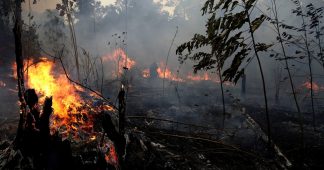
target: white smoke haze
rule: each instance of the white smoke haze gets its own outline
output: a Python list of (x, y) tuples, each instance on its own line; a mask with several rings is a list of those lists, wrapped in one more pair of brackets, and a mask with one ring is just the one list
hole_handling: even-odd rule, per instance
[[(168, 66), (175, 74), (179, 66), (178, 57), (175, 52), (177, 47), (181, 44), (190, 40), (196, 32), (204, 35), (204, 28), (207, 17), (202, 15), (201, 8), (204, 2), (199, 0), (119, 0), (115, 1), (96, 1), (95, 11), (82, 11), (76, 9), (75, 17), (77, 18), (75, 25), (76, 37), (80, 56), (82, 56), (82, 49), (85, 49), (93, 58), (100, 57), (113, 53), (115, 49), (120, 48), (124, 49), (132, 60), (136, 61), (136, 68), (140, 71), (151, 66), (152, 63), (156, 63), (165, 62), (169, 48), (177, 27), (179, 31), (176, 37), (169, 57)], [(49, 35), (45, 33), (47, 28), (43, 25), (49, 21), (45, 9), (50, 9), (59, 19), (63, 19), (55, 9), (57, 1), (46, 1), (44, 0), (33, 6), (32, 10), (35, 17), (35, 21), (39, 26), (38, 32), (43, 43), (42, 46), (47, 50), (51, 51), (53, 44), (48, 42)], [(269, 57), (269, 53), (262, 53), (261, 58), (269, 91), (274, 91), (273, 81), (275, 68), (284, 68), (282, 62), (277, 61), (273, 58)], [(290, 12), (296, 7), (292, 2), (288, 1), (277, 1), (279, 17), (280, 20), (289, 25), (301, 26), (300, 19)], [(266, 21), (256, 33), (256, 38), (258, 42), (262, 42), (270, 44), (274, 44), (274, 49), (280, 52), (273, 26)], [(255, 89), (256, 93), (261, 94), (261, 84), (259, 72), (256, 60), (253, 60), (248, 66), (246, 71), (248, 82), (247, 87)], [(298, 85), (307, 79), (307, 68), (305, 64), (299, 62), (291, 61), (290, 63), (293, 69), (294, 75), (303, 75), (303, 78), (296, 78)], [(263, 12), (269, 16), (273, 16), (271, 9), (271, 0), (259, 0), (257, 6), (252, 15), (258, 16)], [(188, 60), (181, 68), (180, 75), (185, 76), (192, 71), (193, 62)], [(66, 35), (62, 42), (70, 48), (70, 33), (67, 26), (60, 28)], [(106, 78), (108, 78), (116, 68), (110, 68), (110, 64), (104, 65)], [(317, 0), (303, 0), (301, 4), (307, 4), (311, 2), (316, 6), (323, 5), (323, 1)], [(320, 74), (323, 68), (318, 64), (314, 64), (314, 74)], [(289, 88), (287, 80), (282, 86), (284, 93), (289, 93)], [(294, 55), (296, 47), (287, 47), (289, 55)], [(72, 60), (73, 56), (71, 50), (66, 57)], [(127, 14), (126, 16), (125, 2), (128, 2)], [(25, 7), (24, 13), (28, 13), (28, 8)], [(283, 78), (287, 75), (283, 70)], [(227, 65), (232, 62), (228, 60)], [(73, 70), (73, 63), (70, 68)], [(127, 35), (122, 34), (127, 31)]]

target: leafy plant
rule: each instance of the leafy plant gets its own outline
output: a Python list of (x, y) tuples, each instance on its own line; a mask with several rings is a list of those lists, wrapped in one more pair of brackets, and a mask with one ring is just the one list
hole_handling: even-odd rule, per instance
[[(222, 94), (223, 108), (223, 124), (224, 126), (225, 112), (225, 103), (223, 85), (223, 81), (232, 81), (236, 83), (244, 72), (244, 68), (242, 65), (245, 59), (252, 60), (248, 57), (252, 50), (253, 45), (254, 53), (257, 57), (261, 72), (265, 99), (269, 141), (271, 141), (270, 134), (270, 125), (266, 93), (264, 78), (261, 63), (257, 52), (266, 51), (271, 46), (263, 43), (256, 43), (253, 33), (259, 28), (266, 18), (263, 14), (253, 20), (252, 21), (250, 15), (257, 0), (245, 0), (241, 1), (225, 0), (221, 0), (217, 3), (213, 0), (207, 0), (202, 9), (203, 15), (209, 16), (206, 26), (206, 30), (205, 35), (195, 34), (191, 41), (184, 43), (178, 47), (177, 52), (180, 55), (179, 60), (183, 62), (188, 59), (198, 62), (193, 66), (195, 74), (198, 70), (205, 70), (216, 69), (220, 80)], [(229, 60), (232, 59), (231, 65), (222, 73), (225, 61)], [(244, 35), (247, 31), (243, 29), (247, 26), (249, 27), (250, 35)], [(252, 46), (245, 42), (251, 38), (252, 38)], [(209, 50), (211, 52), (205, 52)]]

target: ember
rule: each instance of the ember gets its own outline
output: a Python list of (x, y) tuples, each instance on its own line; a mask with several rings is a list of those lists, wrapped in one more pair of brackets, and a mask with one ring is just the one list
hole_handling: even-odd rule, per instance
[(105, 158), (106, 162), (108, 162), (110, 164), (115, 166), (116, 168), (118, 165), (118, 158), (114, 145), (107, 143), (106, 144), (103, 148), (105, 149)]

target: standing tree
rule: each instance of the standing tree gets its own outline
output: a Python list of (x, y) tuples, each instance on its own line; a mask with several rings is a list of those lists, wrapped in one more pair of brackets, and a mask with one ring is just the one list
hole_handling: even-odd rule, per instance
[[(307, 11), (305, 15), (306, 18), (308, 18), (310, 23), (309, 24), (304, 26), (306, 31), (307, 26), (309, 30), (309, 34), (314, 36), (315, 40), (318, 40), (315, 43), (318, 48), (317, 54), (315, 54), (323, 66), (324, 66), (324, 59), (322, 50), (322, 46), (321, 35), (322, 35), (321, 31), (322, 29), (323, 31), (324, 27), (321, 28), (320, 21), (323, 16), (323, 11), (324, 7), (319, 7), (317, 8), (311, 3), (306, 6), (307, 7)], [(313, 56), (310, 56), (310, 53), (308, 53), (309, 64), (309, 68), (311, 81), (311, 98), (312, 102), (313, 122), (313, 126), (314, 132), (316, 129), (316, 120), (314, 106), (313, 89), (313, 85), (312, 66), (311, 68), (312, 60)], [(305, 41), (307, 40), (305, 37)]]
[[(232, 13), (238, 4), (238, 1), (221, 1), (217, 4), (212, 0), (207, 0), (203, 8), (202, 7), (203, 16), (208, 15), (209, 16), (208, 20), (206, 24), (206, 35), (195, 34), (192, 40), (179, 46), (176, 51), (180, 56), (179, 58), (182, 63), (189, 58), (194, 61), (198, 61), (198, 64), (194, 65), (194, 73), (200, 70), (208, 70), (216, 68), (220, 82), (221, 94), (222, 94), (223, 114), (223, 120), (222, 125), (224, 128), (225, 116), (225, 103), (223, 83), (222, 70), (225, 60), (235, 53), (241, 48), (243, 49), (237, 54), (237, 58), (241, 59), (245, 57), (247, 51), (246, 46), (244, 43), (244, 38), (241, 36), (242, 32), (240, 31), (234, 33), (235, 30), (241, 28), (244, 24), (245, 12), (243, 11), (235, 13)], [(234, 76), (238, 68), (233, 68)], [(188, 52), (182, 56), (185, 49)], [(219, 13), (220, 17), (216, 17)], [(205, 51), (210, 50), (210, 53)]]
[(302, 156), (304, 153), (304, 134), (303, 115), (299, 106), (297, 97), (296, 90), (294, 85), (290, 67), (289, 66), (289, 62), (288, 60), (290, 59), (287, 54), (284, 44), (285, 37), (289, 41), (292, 37), (285, 32), (280, 29), (283, 28), (289, 28), (291, 27), (286, 27), (283, 23), (279, 21), (278, 14), (278, 9), (277, 5), (276, 0), (273, 0), (271, 1), (273, 6), (272, 9), (272, 11), (274, 15), (274, 19), (270, 19), (272, 24), (274, 25), (277, 36), (277, 40), (279, 41), (283, 57), (285, 57), (283, 59), (285, 62), (285, 68), (287, 71), (291, 89), (293, 96), (296, 108), (299, 116), (300, 136), (300, 151)]
[(75, 4), (75, 0), (71, 1), (72, 0), (62, 0), (62, 2), (61, 4), (57, 4), (56, 9), (60, 11), (60, 16), (66, 16), (69, 28), (71, 35), (72, 45), (74, 53), (76, 67), (78, 80), (80, 82), (81, 79), (80, 74), (79, 56), (77, 43), (75, 30), (74, 27), (74, 21), (73, 16)]
[(23, 64), (22, 45), (22, 41), (21, 37), (22, 33), (22, 16), (21, 14), (22, 10), (21, 5), (22, 1), (20, 0), (15, 0), (14, 22), (13, 35), (14, 33), (15, 46), (16, 64), (17, 68), (18, 94), (20, 106), (20, 118), (18, 126), (17, 134), (15, 140), (15, 145), (16, 147), (20, 147), (22, 137), (24, 120), (26, 116), (26, 104), (24, 98), (25, 87), (24, 84), (24, 68)]
[[(195, 34), (192, 40), (179, 46), (176, 53), (180, 55), (180, 61), (188, 60), (188, 58), (194, 61), (198, 61), (198, 64), (194, 65), (194, 72), (196, 72), (203, 69), (208, 70), (216, 68), (220, 81), (222, 95), (223, 109), (223, 125), (224, 127), (225, 111), (225, 103), (223, 86), (223, 82), (227, 80), (237, 82), (240, 77), (244, 74), (244, 70), (241, 66), (243, 62), (249, 55), (253, 46), (254, 53), (257, 57), (261, 75), (266, 108), (267, 129), (269, 144), (271, 140), (270, 125), (266, 93), (265, 82), (259, 54), (260, 51), (266, 51), (270, 46), (263, 43), (256, 43), (254, 33), (260, 26), (262, 24), (266, 17), (263, 15), (252, 20), (251, 13), (257, 0), (246, 0), (240, 1), (226, 0), (222, 0), (217, 3), (213, 0), (207, 0), (202, 8), (203, 14), (209, 16), (206, 26), (206, 35)], [(232, 59), (231, 66), (222, 73), (225, 61)], [(246, 25), (249, 28), (250, 34), (244, 35)], [(252, 39), (252, 43), (246, 43), (248, 39)], [(187, 50), (186, 54), (182, 55), (185, 50)], [(206, 52), (209, 48), (211, 52)], [(248, 60), (252, 60), (251, 56)]]
[(316, 45), (318, 46), (317, 56), (322, 63), (322, 64), (324, 68), (324, 57), (323, 53), (322, 40), (321, 38), (323, 34), (322, 32), (324, 28), (324, 26), (321, 25), (322, 21), (321, 20), (323, 17), (324, 7), (316, 7), (311, 3), (306, 6), (307, 8), (307, 12), (306, 17), (309, 18), (310, 22), (308, 26), (309, 30), (310, 30), (309, 34), (313, 35), (313, 36), (317, 41)]

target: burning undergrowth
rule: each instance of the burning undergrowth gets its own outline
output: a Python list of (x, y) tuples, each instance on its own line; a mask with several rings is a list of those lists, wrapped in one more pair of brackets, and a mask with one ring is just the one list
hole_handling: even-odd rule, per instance
[(46, 58), (42, 58), (37, 61), (33, 60), (25, 63), (25, 70), (27, 73), (25, 74), (26, 86), (29, 90), (34, 88), (39, 98), (39, 103), (34, 106), (36, 108), (28, 108), (31, 110), (35, 109), (42, 113), (41, 104), (44, 103), (47, 97), (52, 96), (52, 104), (53, 112), (50, 118), (50, 135), (59, 135), (61, 139), (70, 141), (72, 145), (80, 145), (90, 143), (96, 143), (96, 145), (105, 155), (105, 160), (112, 165), (117, 165), (117, 159), (113, 143), (109, 140), (103, 137), (102, 129), (100, 126), (100, 117), (105, 114), (115, 115), (116, 109), (107, 102), (98, 97), (95, 93), (86, 90), (80, 86), (72, 83), (62, 71), (55, 64), (55, 62)]

